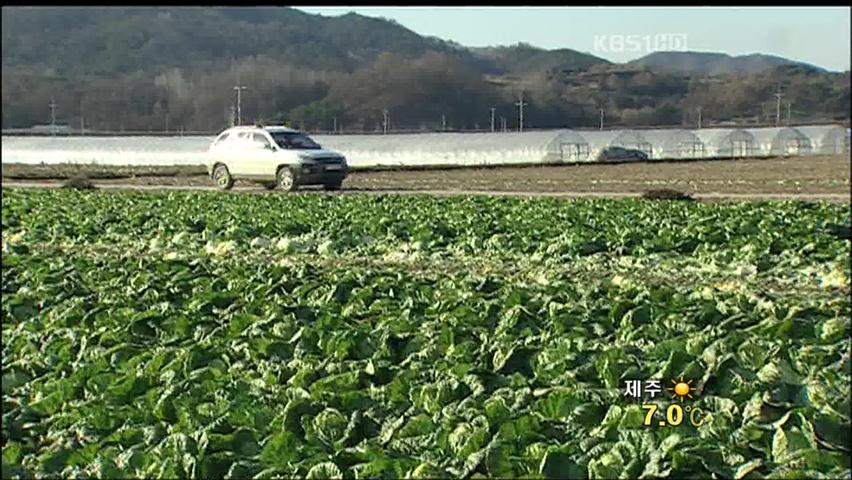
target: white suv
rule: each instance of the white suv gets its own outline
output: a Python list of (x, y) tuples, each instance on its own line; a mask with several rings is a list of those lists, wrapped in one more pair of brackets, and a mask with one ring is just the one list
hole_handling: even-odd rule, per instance
[(334, 151), (324, 149), (303, 132), (280, 126), (233, 127), (219, 134), (210, 146), (207, 166), (208, 172), (221, 189), (231, 189), (236, 179), (257, 181), (263, 183), (271, 189), (277, 186), (286, 191), (294, 190), (298, 185), (323, 185), (326, 190), (338, 190), (348, 172), (348, 167), (344, 156)]

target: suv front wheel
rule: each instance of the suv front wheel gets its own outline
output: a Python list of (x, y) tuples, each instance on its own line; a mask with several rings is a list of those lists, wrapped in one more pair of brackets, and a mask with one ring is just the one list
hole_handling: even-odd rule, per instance
[(290, 168), (286, 166), (281, 166), (276, 175), (277, 185), (284, 191), (291, 191), (295, 190), (296, 186), (295, 176)]

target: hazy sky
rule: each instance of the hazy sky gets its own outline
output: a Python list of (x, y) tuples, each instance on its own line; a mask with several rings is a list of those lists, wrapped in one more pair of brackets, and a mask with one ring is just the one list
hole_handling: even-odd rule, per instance
[(471, 46), (507, 45), (522, 42), (546, 49), (569, 48), (618, 62), (631, 60), (656, 50), (671, 50), (712, 51), (737, 55), (755, 53), (766, 53), (802, 61), (833, 70), (848, 70), (850, 66), (850, 7), (526, 7), (296, 7), (306, 12), (334, 16), (354, 11), (367, 16), (390, 18), (419, 34), (433, 36)]

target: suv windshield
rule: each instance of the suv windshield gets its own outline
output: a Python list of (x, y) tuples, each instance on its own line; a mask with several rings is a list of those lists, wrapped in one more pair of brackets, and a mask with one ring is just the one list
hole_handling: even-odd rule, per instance
[(275, 141), (281, 148), (288, 149), (320, 149), (322, 147), (305, 134), (296, 132), (270, 132), (270, 134)]

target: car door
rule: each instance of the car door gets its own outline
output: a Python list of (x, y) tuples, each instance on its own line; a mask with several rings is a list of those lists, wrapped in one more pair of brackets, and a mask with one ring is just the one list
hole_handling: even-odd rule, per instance
[(250, 141), (248, 165), (252, 176), (274, 178), (275, 173), (274, 158), (274, 147), (272, 142), (262, 133), (252, 132)]
[(229, 144), (233, 141), (233, 137), (230, 132), (226, 131), (219, 135), (215, 140), (209, 149), (208, 153), (209, 155), (211, 165), (218, 163), (224, 163), (228, 165), (230, 160), (229, 149)]
[(227, 145), (228, 167), (231, 175), (239, 177), (252, 176), (251, 157), (251, 132), (238, 132), (231, 135)]

